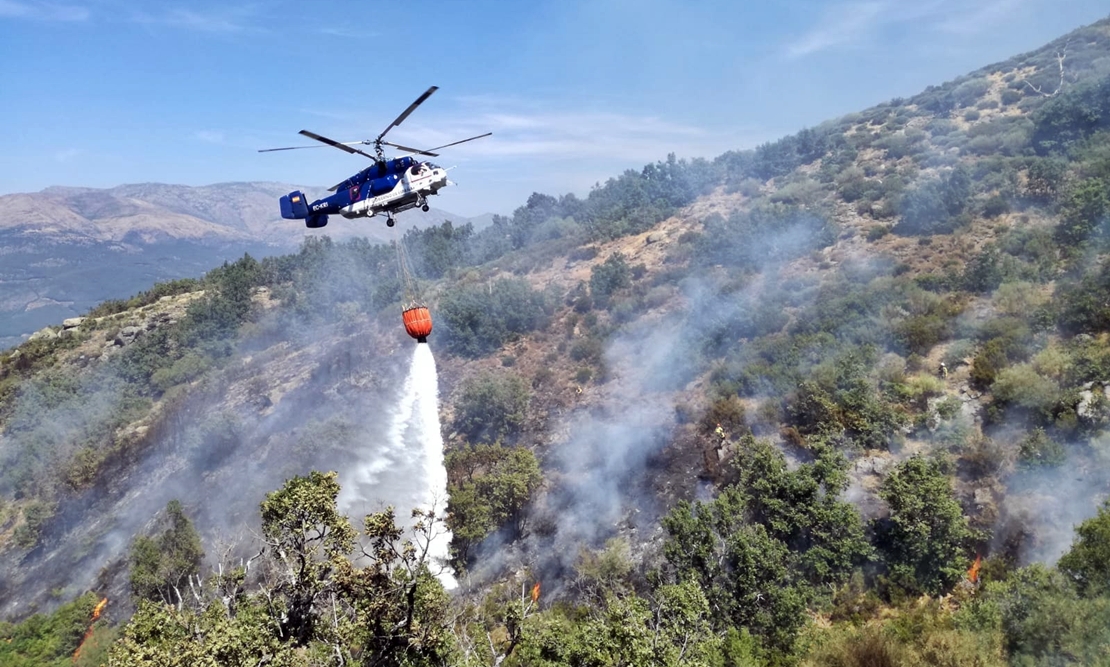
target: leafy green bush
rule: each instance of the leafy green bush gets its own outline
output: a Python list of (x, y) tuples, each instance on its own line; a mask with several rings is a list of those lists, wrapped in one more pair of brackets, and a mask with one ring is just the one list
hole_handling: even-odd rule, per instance
[(1066, 452), (1060, 444), (1046, 434), (1043, 428), (1037, 428), (1019, 442), (1019, 460), (1023, 466), (1029, 467), (1044, 466), (1055, 466), (1064, 462), (1066, 458)]
[(524, 530), (527, 517), (525, 507), (542, 482), (540, 467), (534, 453), (523, 447), (508, 448), (495, 445), (476, 445), (451, 451), (444, 460), (450, 478), (447, 523), (453, 534), (452, 548), (460, 562), (465, 563), (475, 545), (492, 532), (509, 523), (517, 536)]
[(1029, 364), (1019, 364), (1014, 366), (1000, 370), (990, 388), (998, 408), (1011, 406), (1023, 409), (1045, 418), (1051, 417), (1052, 410), (1058, 399), (1060, 390), (1058, 385), (1052, 380), (1042, 376)]
[(1110, 75), (1096, 82), (1083, 83), (1067, 89), (1043, 104), (1033, 115), (1034, 126), (1033, 143), (1039, 154), (1055, 153), (1060, 154), (1095, 132), (1110, 128)]
[(523, 427), (530, 398), (527, 383), (515, 373), (505, 371), (497, 373), (485, 372), (464, 382), (455, 405), (454, 428), (471, 442), (493, 442), (511, 435)]
[(992, 339), (985, 344), (973, 359), (970, 375), (971, 384), (975, 387), (984, 390), (990, 387), (995, 380), (998, 374), (1008, 363), (1008, 358), (1006, 352), (1006, 343), (998, 339)]
[(131, 593), (136, 598), (172, 604), (177, 601), (176, 594), (187, 586), (186, 579), (198, 573), (204, 555), (199, 536), (177, 500), (167, 503), (164, 529), (157, 537), (138, 536), (132, 544), (129, 554)]
[(911, 593), (942, 594), (964, 577), (969, 561), (968, 554), (973, 535), (952, 490), (949, 480), (936, 462), (915, 456), (899, 464), (881, 484), (879, 496), (890, 505), (890, 518), (877, 523), (878, 545), (884, 556), (890, 579), (895, 585)]
[(1110, 187), (1106, 181), (1091, 178), (1081, 181), (1068, 189), (1061, 204), (1061, 219), (1055, 231), (1055, 236), (1065, 252), (1073, 254), (1090, 240), (1104, 240), (1110, 232), (1107, 223), (1110, 218)]
[(719, 264), (752, 271), (770, 262), (786, 261), (832, 244), (837, 237), (835, 225), (808, 211), (782, 204), (768, 204), (754, 207), (749, 211), (736, 211), (727, 220), (719, 215), (712, 215), (704, 221), (705, 233), (698, 241), (696, 260), (701, 265)]
[(437, 323), (442, 323), (440, 330), (447, 346), (451, 351), (464, 356), (475, 357), (490, 353), (516, 336), (527, 333), (544, 325), (546, 321), (545, 299), (543, 293), (533, 290), (526, 280), (506, 278), (484, 284), (463, 284), (447, 289), (441, 298), (437, 314)]
[(595, 302), (603, 307), (608, 303), (609, 298), (615, 291), (627, 287), (631, 284), (631, 272), (625, 256), (619, 252), (611, 254), (604, 262), (593, 267), (589, 283), (591, 296)]
[(1070, 577), (1077, 587), (1081, 594), (1091, 597), (1110, 593), (1110, 501), (1106, 501), (1099, 509), (1096, 516), (1086, 520), (1076, 529), (1077, 537), (1068, 552), (1058, 561), (1058, 568)]
[[(0, 623), (0, 664), (13, 667), (25, 667), (77, 665), (83, 667), (104, 662), (88, 662), (99, 659), (84, 649), (82, 655), (74, 658), (74, 653), (81, 644), (92, 621), (93, 611), (98, 602), (97, 594), (89, 592), (61, 606), (48, 615), (35, 614), (16, 624)], [(96, 624), (97, 631), (103, 628), (104, 620)]]
[(53, 517), (57, 507), (51, 503), (35, 500), (26, 505), (23, 510), (23, 521), (14, 532), (13, 538), (17, 546), (26, 549), (30, 549), (38, 543), (42, 530)]
[(894, 228), (895, 233), (910, 235), (949, 233), (966, 222), (965, 213), (971, 193), (971, 182), (969, 174), (965, 167), (959, 166), (941, 178), (927, 181), (905, 194), (899, 206), (901, 218)]
[(866, 235), (866, 239), (872, 242), (876, 241), (889, 233), (890, 229), (886, 226), (877, 224), (868, 227)]
[(1011, 89), (1007, 89), (1002, 92), (1000, 98), (1002, 105), (1007, 106), (1015, 104), (1021, 100), (1023, 96), (1021, 92)]

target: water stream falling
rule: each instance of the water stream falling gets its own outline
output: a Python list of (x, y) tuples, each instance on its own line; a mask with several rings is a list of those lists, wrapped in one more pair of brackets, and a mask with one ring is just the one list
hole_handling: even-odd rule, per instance
[(366, 449), (366, 460), (341, 474), (342, 490), (339, 500), (340, 510), (350, 515), (358, 515), (367, 509), (367, 502), (390, 503), (396, 508), (398, 519), (407, 520), (409, 510), (418, 507), (426, 511), (434, 511), (437, 518), (431, 530), (432, 538), (428, 546), (429, 567), (449, 590), (457, 585), (451, 568), (447, 563), (451, 534), (442, 519), (445, 515), (448, 496), (438, 401), (438, 377), (434, 358), (428, 344), (417, 344), (395, 408), (392, 412), (385, 442), (378, 447)]
[(423, 455), (425, 492), (420, 504), (424, 510), (434, 510), (436, 518), (429, 550), (433, 570), (446, 588), (451, 589), (457, 585), (452, 569), (447, 563), (452, 535), (442, 519), (445, 515), (448, 497), (447, 488), (447, 473), (444, 462), (442, 431), (439, 418), (438, 391), (438, 379), (435, 361), (429, 346), (425, 344), (416, 344), (410, 374), (412, 380), (413, 404), (410, 420), (414, 437), (408, 441), (417, 446), (412, 449), (414, 455)]

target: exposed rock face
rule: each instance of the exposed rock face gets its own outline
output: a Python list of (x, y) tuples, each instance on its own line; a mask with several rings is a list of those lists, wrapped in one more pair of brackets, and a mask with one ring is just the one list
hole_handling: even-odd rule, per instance
[(37, 340), (48, 340), (58, 338), (59, 333), (50, 328), (44, 328), (31, 335), (28, 340), (32, 341)]
[(1106, 406), (1110, 403), (1110, 382), (1086, 382), (1079, 393), (1080, 399), (1076, 407), (1076, 413), (1079, 417), (1091, 420), (1097, 420), (1105, 417)]
[(114, 339), (114, 344), (118, 346), (125, 346), (134, 342), (145, 330), (143, 327), (135, 326), (128, 326), (121, 329)]

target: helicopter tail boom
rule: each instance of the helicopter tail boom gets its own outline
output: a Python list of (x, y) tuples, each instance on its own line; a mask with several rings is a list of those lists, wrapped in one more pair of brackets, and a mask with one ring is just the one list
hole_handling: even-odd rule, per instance
[(286, 219), (304, 219), (308, 217), (308, 202), (302, 191), (294, 191), (280, 198), (280, 207), (282, 217)]

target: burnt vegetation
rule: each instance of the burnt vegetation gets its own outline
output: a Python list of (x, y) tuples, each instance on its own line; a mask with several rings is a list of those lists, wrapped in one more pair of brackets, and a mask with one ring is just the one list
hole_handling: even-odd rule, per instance
[[(424, 560), (427, 522), (406, 533), (390, 508), (355, 522), (338, 512), (336, 475), (295, 473), (261, 504), (262, 554), (234, 567), (210, 567), (184, 507), (174, 503), (157, 529), (130, 542), (130, 583), (138, 607), (110, 650), (120, 664), (168, 664), (215, 655), (228, 664), (507, 665), (1101, 665), (1110, 642), (1110, 507), (1092, 499), (1108, 490), (1110, 402), (1110, 23), (1102, 20), (1036, 52), (758, 147), (705, 160), (666, 159), (614, 177), (582, 198), (539, 194), (482, 230), (450, 223), (407, 233), (403, 241), (422, 287), (437, 305), (435, 341), (453, 376), (447, 458), (454, 565), (479, 583), (449, 598)], [(219, 390), (239, 359), (282, 345), (310, 345), (313, 332), (347, 331), (393, 321), (402, 291), (393, 247), (314, 238), (295, 255), (230, 262), (197, 281), (176, 281), (94, 309), (82, 324), (0, 354), (0, 549), (23, 558), (50, 541), (58, 513), (74, 495), (107, 486), (140, 457), (156, 435), (197, 392)], [(663, 383), (675, 410), (665, 452), (687, 447), (705, 457), (704, 496), (658, 494), (660, 538), (654, 547), (611, 525), (568, 566), (534, 550), (558, 530), (543, 509), (569, 474), (558, 466), (557, 416), (618, 388), (616, 349), (644, 323), (681, 331), (680, 371)], [(71, 655), (88, 595), (17, 624), (0, 624), (0, 660), (51, 665)], [(1075, 531), (1049, 553), (1022, 494), (1029, 489), (1084, 508)], [(128, 317), (179, 303), (177, 314), (127, 336)], [(306, 450), (346, 436), (332, 423), (299, 434)], [(559, 598), (539, 604), (526, 589), (546, 575)], [(245, 437), (232, 419), (219, 428), (223, 449)], [(118, 350), (77, 362), (122, 335)], [(350, 371), (335, 360), (322, 374)]]

